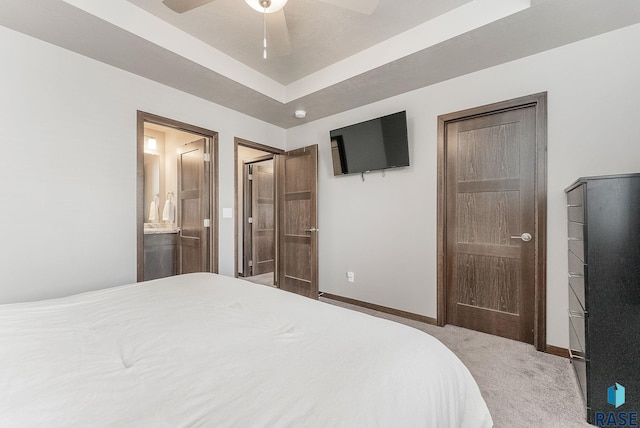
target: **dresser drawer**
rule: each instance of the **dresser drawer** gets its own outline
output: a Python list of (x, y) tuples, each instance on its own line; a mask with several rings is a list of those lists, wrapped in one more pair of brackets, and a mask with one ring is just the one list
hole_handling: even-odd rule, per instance
[(583, 186), (580, 186), (567, 193), (568, 219), (573, 222), (584, 223), (584, 208), (583, 203), (584, 201)]
[(569, 286), (570, 288), (577, 298), (582, 308), (586, 310), (585, 288), (584, 283), (585, 285), (584, 276), (571, 273), (569, 275)]
[(576, 357), (571, 357), (571, 363), (574, 369), (576, 376), (585, 404), (587, 403), (587, 393), (586, 370), (586, 360)]
[(585, 339), (586, 339), (585, 332), (585, 312), (570, 287), (569, 289), (569, 311), (568, 311), (571, 329), (572, 329), (572, 333), (570, 337), (570, 345), (572, 352), (585, 357), (586, 344)]
[(584, 223), (584, 207), (582, 206), (573, 206), (569, 205), (568, 208), (568, 219), (571, 223), (572, 222)]
[(572, 251), (568, 251), (568, 270), (570, 275), (584, 276), (584, 267), (585, 263), (576, 256)]
[(585, 262), (584, 253), (584, 241), (580, 239), (574, 238), (569, 237), (568, 242), (568, 247), (570, 252), (577, 256), (579, 260), (583, 263)]
[(584, 205), (584, 185), (580, 185), (568, 192), (567, 193), (567, 197), (568, 205), (580, 206)]
[(569, 239), (585, 240), (584, 239), (584, 226), (582, 223), (574, 222), (570, 222), (572, 221), (568, 222), (568, 235)]
[(573, 287), (574, 286), (569, 285), (568, 290), (569, 288), (569, 308), (570, 314), (578, 314), (582, 317), (586, 311), (586, 309), (584, 304), (584, 300)]

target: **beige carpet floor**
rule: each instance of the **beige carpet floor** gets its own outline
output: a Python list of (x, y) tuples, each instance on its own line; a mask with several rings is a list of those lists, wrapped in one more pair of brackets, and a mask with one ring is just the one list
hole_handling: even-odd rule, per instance
[(496, 428), (551, 428), (574, 427), (578, 428), (591, 427), (586, 421), (584, 406), (573, 370), (568, 359), (539, 352), (531, 345), (453, 326), (438, 327), (411, 320), (331, 300), (321, 297), (321, 301), (402, 323), (426, 332), (435, 337), (448, 347), (462, 360), (476, 380), (491, 413)]

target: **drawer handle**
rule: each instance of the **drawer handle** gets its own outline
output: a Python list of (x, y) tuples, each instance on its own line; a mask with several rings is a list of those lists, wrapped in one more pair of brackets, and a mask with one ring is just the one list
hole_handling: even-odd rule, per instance
[(578, 355), (574, 355), (571, 349), (571, 348), (568, 349), (569, 353), (570, 359), (573, 359), (581, 361), (586, 361), (586, 358)]
[(571, 278), (583, 278), (584, 276), (585, 275), (575, 272), (569, 272), (568, 275)]
[(577, 318), (584, 319), (584, 312), (580, 311), (570, 310), (568, 310), (568, 314), (570, 318)]

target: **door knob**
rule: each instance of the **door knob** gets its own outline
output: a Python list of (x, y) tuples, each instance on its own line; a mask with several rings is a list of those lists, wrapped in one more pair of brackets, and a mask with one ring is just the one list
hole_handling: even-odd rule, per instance
[(320, 230), (316, 228), (311, 228), (309, 229), (305, 229), (306, 232), (317, 232)]
[(531, 240), (532, 239), (532, 235), (528, 233), (521, 233), (523, 234), (519, 235), (510, 236), (511, 239), (520, 239), (525, 242), (527, 242)]

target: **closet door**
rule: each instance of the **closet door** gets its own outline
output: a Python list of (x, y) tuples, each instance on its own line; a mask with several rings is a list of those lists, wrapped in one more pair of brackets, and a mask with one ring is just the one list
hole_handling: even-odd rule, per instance
[(318, 255), (317, 251), (318, 237), (317, 210), (317, 144), (288, 152), (277, 157), (279, 212), (279, 253), (278, 262), (279, 288), (315, 299), (318, 299)]
[(446, 199), (447, 323), (533, 344), (536, 300), (535, 295), (537, 225), (535, 215), (536, 187), (536, 107), (526, 106), (447, 123), (446, 128)]

